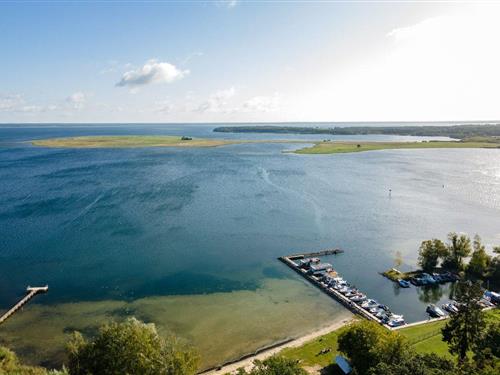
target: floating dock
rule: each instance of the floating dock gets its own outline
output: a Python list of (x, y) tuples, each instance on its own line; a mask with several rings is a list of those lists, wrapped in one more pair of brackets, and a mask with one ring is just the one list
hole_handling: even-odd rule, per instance
[(20, 309), (27, 303), (36, 295), (40, 293), (46, 293), (48, 290), (48, 285), (41, 287), (34, 287), (28, 286), (26, 290), (27, 294), (10, 309), (4, 314), (0, 317), (0, 325), (4, 322), (15, 313)]

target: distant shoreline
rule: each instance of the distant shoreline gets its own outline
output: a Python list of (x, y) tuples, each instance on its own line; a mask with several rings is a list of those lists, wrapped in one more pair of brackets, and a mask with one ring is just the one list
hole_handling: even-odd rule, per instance
[(214, 132), (231, 133), (262, 133), (285, 134), (354, 135), (372, 135), (376, 134), (387, 135), (438, 137), (447, 137), (461, 140), (472, 137), (500, 137), (500, 123), (488, 124), (479, 124), (444, 125), (437, 125), (433, 126), (427, 125), (387, 126), (335, 126), (333, 123), (331, 127), (310, 127), (269, 125), (225, 126), (218, 127), (213, 130)]
[(84, 148), (88, 149), (107, 148), (126, 148), (159, 147), (204, 148), (239, 144), (262, 143), (314, 144), (312, 146), (300, 148), (296, 150), (285, 151), (286, 153), (305, 154), (326, 154), (349, 153), (390, 149), (418, 149), (465, 148), (489, 148), (496, 149), (500, 148), (500, 138), (483, 138), (460, 141), (423, 141), (419, 142), (361, 141), (357, 142), (351, 141), (336, 141), (326, 140), (322, 141), (312, 140), (233, 140), (154, 135), (150, 136), (132, 135), (134, 136), (87, 136), (43, 139), (29, 141), (33, 146), (53, 148)]

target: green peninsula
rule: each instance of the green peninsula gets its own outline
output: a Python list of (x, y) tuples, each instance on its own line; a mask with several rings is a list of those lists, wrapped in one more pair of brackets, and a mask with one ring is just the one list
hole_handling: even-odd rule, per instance
[(319, 142), (310, 147), (303, 148), (295, 151), (298, 154), (324, 154), (347, 153), (382, 150), (389, 149), (425, 149), (448, 148), (500, 148), (500, 140), (496, 139), (494, 141), (490, 140), (476, 141), (433, 141), (411, 142), (369, 142), (365, 141), (361, 142), (329, 141)]

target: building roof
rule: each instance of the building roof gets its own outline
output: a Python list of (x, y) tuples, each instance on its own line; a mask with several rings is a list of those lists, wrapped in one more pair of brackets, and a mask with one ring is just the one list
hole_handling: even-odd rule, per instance
[(335, 361), (338, 366), (342, 371), (344, 374), (348, 374), (351, 373), (352, 369), (348, 361), (342, 356), (338, 355), (335, 357)]

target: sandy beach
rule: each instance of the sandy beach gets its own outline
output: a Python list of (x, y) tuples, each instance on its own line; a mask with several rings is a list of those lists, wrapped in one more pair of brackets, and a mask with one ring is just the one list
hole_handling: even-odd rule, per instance
[(316, 338), (338, 329), (346, 325), (355, 320), (354, 315), (350, 318), (344, 318), (341, 320), (333, 323), (328, 326), (282, 344), (263, 351), (257, 354), (227, 365), (215, 370), (208, 370), (199, 374), (210, 375), (231, 374), (235, 373), (237, 369), (242, 368), (248, 370), (252, 368), (254, 360), (263, 360), (276, 354), (285, 348), (296, 347), (300, 346)]

